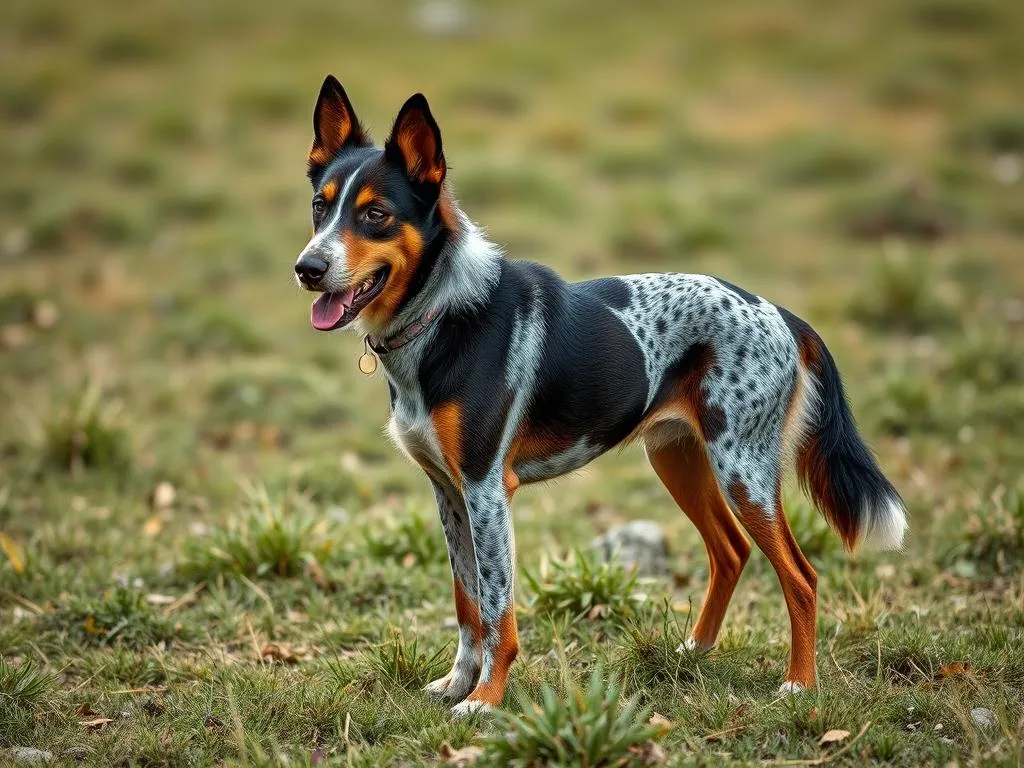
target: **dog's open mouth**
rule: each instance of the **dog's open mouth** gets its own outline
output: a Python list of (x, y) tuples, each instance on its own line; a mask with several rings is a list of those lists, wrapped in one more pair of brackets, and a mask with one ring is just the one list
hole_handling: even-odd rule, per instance
[(322, 331), (329, 331), (343, 327), (353, 321), (358, 315), (380, 292), (386, 283), (389, 272), (388, 267), (383, 267), (360, 283), (343, 291), (322, 293), (313, 303), (311, 309), (311, 323), (313, 328)]

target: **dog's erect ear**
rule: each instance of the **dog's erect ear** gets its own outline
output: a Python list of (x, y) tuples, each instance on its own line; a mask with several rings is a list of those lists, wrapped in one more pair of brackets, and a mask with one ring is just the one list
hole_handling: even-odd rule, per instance
[(400, 163), (410, 180), (419, 184), (440, 187), (446, 175), (446, 163), (443, 155), (440, 131), (430, 111), (426, 98), (418, 93), (408, 99), (398, 114), (390, 137), (385, 144), (386, 157)]
[(326, 165), (342, 147), (348, 144), (359, 145), (368, 143), (368, 136), (359, 122), (348, 96), (339, 81), (332, 75), (328, 75), (323, 82), (313, 115), (314, 139), (309, 158), (311, 172)]

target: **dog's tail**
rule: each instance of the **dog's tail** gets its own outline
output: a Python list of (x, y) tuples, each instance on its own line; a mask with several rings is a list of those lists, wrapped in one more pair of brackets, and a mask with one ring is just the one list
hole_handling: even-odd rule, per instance
[(857, 430), (838, 369), (831, 354), (820, 337), (806, 322), (783, 310), (783, 315), (799, 345), (803, 367), (808, 375), (811, 394), (804, 415), (805, 422), (796, 446), (796, 465), (801, 484), (851, 551), (859, 545), (877, 549), (900, 549), (908, 527), (904, 502), (898, 492), (880, 469), (871, 451)]

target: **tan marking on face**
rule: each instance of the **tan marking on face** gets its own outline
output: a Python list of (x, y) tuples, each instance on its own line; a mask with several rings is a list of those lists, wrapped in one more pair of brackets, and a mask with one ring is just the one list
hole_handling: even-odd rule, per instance
[(365, 186), (360, 190), (355, 202), (355, 206), (357, 209), (372, 202), (376, 197), (376, 192), (371, 186)]
[(406, 293), (422, 254), (423, 240), (417, 229), (409, 224), (403, 223), (395, 237), (386, 241), (373, 241), (358, 237), (348, 230), (341, 236), (346, 250), (349, 269), (353, 276), (352, 284), (357, 284), (383, 266), (388, 266), (390, 270), (386, 286), (364, 309), (360, 316), (370, 327), (381, 328), (393, 317)]
[(333, 202), (338, 192), (338, 184), (336, 180), (331, 180), (322, 188), (321, 193), (329, 204)]
[(457, 401), (451, 401), (435, 408), (431, 414), (438, 443), (445, 461), (457, 486), (461, 487), (462, 437), (461, 438), (462, 408)]

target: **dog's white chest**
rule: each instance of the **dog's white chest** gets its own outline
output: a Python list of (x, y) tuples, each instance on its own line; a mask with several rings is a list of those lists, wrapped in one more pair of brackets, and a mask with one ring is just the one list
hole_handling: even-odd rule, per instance
[(438, 480), (445, 478), (450, 479), (450, 472), (444, 459), (437, 437), (432, 419), (424, 409), (416, 407), (403, 407), (403, 403), (397, 402), (388, 425), (388, 434), (396, 445), (413, 461), (421, 467), (431, 478)]

